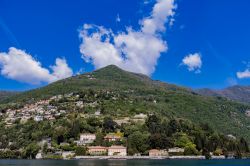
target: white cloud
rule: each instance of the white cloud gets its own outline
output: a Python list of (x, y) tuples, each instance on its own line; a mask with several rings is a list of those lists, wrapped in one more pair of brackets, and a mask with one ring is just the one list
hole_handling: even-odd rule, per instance
[(70, 69), (65, 59), (56, 58), (58, 59), (56, 59), (56, 63), (53, 67), (52, 65), (51, 68), (53, 72), (51, 73), (52, 79), (52, 80), (49, 81), (52, 82), (62, 79), (69, 77), (73, 75), (73, 72), (71, 68)]
[(202, 66), (202, 62), (200, 53), (193, 53), (195, 54), (190, 54), (184, 57), (182, 61), (182, 65), (188, 66), (187, 67), (189, 71), (194, 71), (196, 73), (200, 73), (200, 70)]
[(39, 84), (43, 82), (50, 83), (55, 81), (61, 79), (71, 76), (73, 72), (72, 71), (68, 66), (65, 59), (56, 58), (56, 63), (53, 67), (51, 65), (52, 73), (47, 69), (42, 67), (41, 63), (33, 58), (29, 53), (28, 55), (25, 51), (11, 47), (10, 46), (8, 54), (4, 52), (0, 53), (0, 63), (1, 75), (2, 75), (8, 78), (22, 82), (32, 84)]
[(175, 13), (174, 10), (176, 7), (174, 1), (175, 0), (157, 0), (157, 3), (154, 5), (153, 10), (151, 16), (142, 20), (142, 31), (145, 33), (151, 34), (155, 34), (156, 32), (165, 31), (165, 26), (164, 26), (167, 21), (168, 21), (171, 25), (174, 21), (173, 17)]
[(242, 79), (246, 78), (250, 78), (250, 70), (248, 69), (246, 69), (246, 70), (242, 72), (238, 72), (236, 73), (237, 77), (237, 78)]
[(157, 2), (154, 6), (151, 15), (139, 21), (140, 26), (141, 26), (139, 30), (135, 30), (130, 27), (126, 29), (126, 31), (115, 34), (112, 30), (100, 26), (85, 24), (84, 25), (79, 35), (82, 40), (82, 44), (80, 46), (80, 51), (82, 54), (82, 58), (87, 62), (92, 63), (96, 68), (100, 68), (112, 64), (114, 64), (126, 70), (143, 74), (150, 75), (154, 72), (157, 61), (161, 53), (167, 51), (167, 44), (162, 38), (162, 32), (165, 32), (165, 24), (168, 23), (173, 22), (173, 20), (175, 5), (174, 0), (157, 0)]

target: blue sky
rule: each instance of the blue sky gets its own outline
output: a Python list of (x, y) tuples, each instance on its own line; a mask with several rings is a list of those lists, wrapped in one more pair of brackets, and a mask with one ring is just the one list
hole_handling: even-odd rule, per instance
[[(205, 87), (218, 89), (237, 84), (242, 85), (250, 85), (250, 79), (249, 64), (250, 60), (250, 13), (248, 8), (250, 4), (249, 0), (177, 0), (173, 2), (174, 6), (166, 8), (174, 13), (166, 15), (166, 20), (162, 22), (160, 18), (162, 10), (154, 15), (154, 6), (162, 1), (171, 1), (173, 0), (108, 0), (104, 1), (96, 0), (81, 0), (77, 1), (61, 0), (39, 0), (35, 1), (29, 0), (0, 0), (0, 90), (26, 90), (42, 86), (62, 78), (81, 72), (91, 71), (96, 68), (102, 67), (112, 62), (119, 65), (123, 68), (132, 71), (137, 71), (149, 75), (154, 79), (194, 88), (201, 88)], [(133, 57), (133, 53), (138, 53), (137, 47), (132, 49), (130, 45), (134, 36), (139, 43), (146, 41), (147, 49), (138, 56)], [(142, 22), (146, 20), (151, 21), (157, 26), (153, 32), (145, 30), (146, 25)], [(100, 35), (99, 47), (92, 47), (96, 41), (93, 35)], [(97, 52), (97, 48), (104, 50)], [(129, 60), (124, 61), (123, 56)], [(114, 55), (110, 56), (113, 49)], [(163, 22), (164, 27), (160, 28)], [(126, 27), (131, 27), (131, 31)], [(128, 46), (123, 47), (124, 43)]]

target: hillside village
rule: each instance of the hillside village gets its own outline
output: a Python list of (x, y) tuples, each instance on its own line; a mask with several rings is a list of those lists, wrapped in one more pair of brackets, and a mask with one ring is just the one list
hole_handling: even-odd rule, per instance
[[(79, 100), (79, 95), (73, 95), (73, 93), (70, 93), (70, 94), (54, 96), (47, 100), (41, 100), (31, 104), (25, 104), (22, 108), (16, 109), (11, 109), (3, 110), (0, 114), (3, 120), (4, 118), (5, 126), (7, 127), (11, 127), (15, 122), (20, 121), (20, 123), (24, 123), (31, 119), (37, 122), (45, 120), (52, 121), (64, 116), (67, 114), (72, 113), (74, 110), (69, 109), (65, 110), (66, 109), (61, 109), (57, 106), (53, 105), (53, 103), (58, 102), (61, 100), (69, 99), (69, 103), (73, 103), (74, 107), (75, 107), (82, 110), (80, 111), (79, 111), (83, 117), (87, 117), (92, 116), (97, 117), (102, 116), (101, 113), (100, 109), (96, 109), (96, 111), (92, 113), (94, 114), (85, 113), (83, 108), (87, 106), (87, 107), (91, 107), (93, 108), (97, 107), (98, 103), (96, 101), (88, 103), (84, 103), (83, 101)], [(139, 114), (134, 115), (134, 117), (124, 117), (121, 119), (116, 119), (114, 120), (118, 125), (129, 123), (130, 121), (135, 122), (144, 122), (148, 115), (141, 113)], [(116, 98), (112, 96), (112, 100), (116, 100)], [(156, 100), (152, 102), (156, 103)], [(109, 94), (109, 92), (106, 93)], [(97, 95), (96, 93), (95, 96)]]

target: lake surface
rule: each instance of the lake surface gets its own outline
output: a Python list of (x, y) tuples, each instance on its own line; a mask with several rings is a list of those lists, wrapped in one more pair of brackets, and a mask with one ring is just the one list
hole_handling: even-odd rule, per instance
[(250, 166), (250, 160), (0, 160), (0, 166)]

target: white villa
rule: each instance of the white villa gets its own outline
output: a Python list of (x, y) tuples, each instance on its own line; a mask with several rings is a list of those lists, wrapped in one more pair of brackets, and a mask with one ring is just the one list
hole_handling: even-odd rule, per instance
[(247, 110), (245, 113), (246, 116), (249, 117), (250, 117), (250, 110)]
[(173, 148), (168, 149), (168, 152), (171, 153), (183, 153), (184, 152), (184, 148), (175, 147)]
[(138, 114), (137, 114), (133, 117), (136, 119), (146, 119), (147, 117), (147, 115), (142, 113)]
[(43, 121), (43, 117), (41, 116), (35, 116), (34, 119), (34, 121), (39, 122), (39, 121)]
[(80, 140), (76, 143), (79, 145), (83, 145), (90, 144), (94, 142), (96, 138), (96, 135), (95, 134), (91, 134), (87, 133), (88, 134), (81, 134), (80, 136)]
[(123, 146), (112, 146), (108, 148), (108, 156), (127, 156), (127, 148)]

